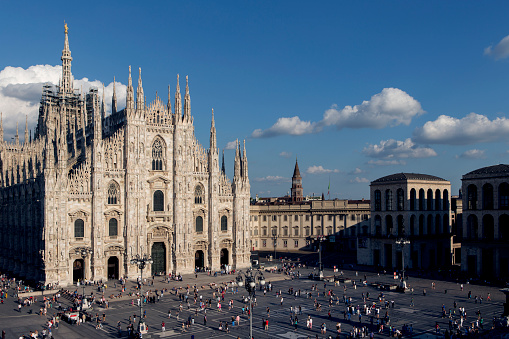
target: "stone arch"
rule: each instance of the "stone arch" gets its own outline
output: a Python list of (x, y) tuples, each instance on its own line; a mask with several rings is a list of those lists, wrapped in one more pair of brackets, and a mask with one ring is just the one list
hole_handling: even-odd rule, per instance
[(473, 184), (470, 184), (467, 188), (467, 209), (470, 210), (476, 210), (477, 208), (477, 186)]
[(157, 135), (153, 140), (151, 149), (152, 151), (151, 155), (152, 161), (152, 170), (165, 170), (164, 166), (166, 157), (166, 144), (164, 140), (161, 136)]
[(120, 204), (120, 186), (115, 180), (111, 180), (108, 184), (108, 190), (107, 194), (108, 198), (107, 199), (108, 205), (116, 205)]
[(410, 209), (411, 211), (415, 211), (416, 209), (416, 191), (413, 187), (410, 192)]
[(494, 201), (493, 196), (494, 198), (493, 186), (489, 183), (487, 183), (482, 186), (482, 203), (483, 209), (488, 210), (492, 210), (494, 207)]
[(195, 204), (203, 204), (205, 200), (205, 190), (202, 184), (200, 183), (198, 183), (195, 187), (194, 195), (195, 199)]

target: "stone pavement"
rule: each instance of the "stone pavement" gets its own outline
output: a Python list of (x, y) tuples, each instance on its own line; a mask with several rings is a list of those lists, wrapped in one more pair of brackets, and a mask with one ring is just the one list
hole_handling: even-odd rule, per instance
[[(324, 282), (310, 280), (305, 278), (311, 269), (301, 270), (303, 279), (293, 280), (282, 274), (264, 272), (266, 281), (274, 283), (274, 290), (265, 296), (257, 290), (257, 305), (253, 313), (253, 333), (255, 338), (316, 338), (326, 338), (320, 333), (319, 325), (325, 323), (327, 327), (327, 334), (337, 335), (333, 331), (337, 322), (342, 324), (342, 339), (355, 326), (360, 326), (359, 320), (356, 316), (349, 321), (343, 319), (344, 304), (332, 305), (330, 320), (326, 298), (313, 292), (313, 299), (307, 299), (304, 295), (304, 291), (311, 291), (312, 284), (317, 284), (320, 294), (324, 289)], [(441, 309), (443, 303), (449, 311), (455, 301), (467, 310), (467, 324), (476, 320), (475, 312), (479, 310), (484, 318), (484, 328), (491, 328), (492, 318), (501, 314), (505, 297), (498, 288), (465, 284), (462, 292), (458, 283), (435, 281), (436, 289), (432, 288), (432, 279), (409, 278), (408, 283), (409, 288), (414, 288), (414, 293), (384, 292), (387, 301), (395, 300), (395, 307), (381, 310), (381, 316), (388, 312), (392, 325), (399, 329), (405, 324), (413, 324), (414, 337), (421, 338), (433, 336), (435, 323), (438, 322), (443, 332), (448, 326), (448, 319), (441, 318)], [(178, 322), (175, 317), (180, 303), (176, 296), (165, 294), (160, 302), (143, 306), (147, 313), (146, 321), (149, 327), (149, 337), (154, 338), (201, 338), (249, 338), (249, 322), (247, 316), (241, 315), (240, 326), (230, 327), (230, 333), (218, 330), (219, 321), (225, 322), (241, 313), (242, 296), (247, 296), (247, 292), (240, 286), (238, 294), (228, 293), (222, 303), (222, 312), (217, 312), (214, 302), (212, 308), (207, 310), (207, 325), (203, 324), (203, 311), (197, 312), (190, 295), (191, 305), (189, 311), (185, 303)], [(123, 330), (121, 336), (126, 338), (126, 328), (129, 316), (139, 315), (139, 308), (131, 305), (132, 298), (123, 297), (110, 302), (109, 310), (95, 305), (92, 314), (106, 315), (106, 321), (102, 329), (95, 329), (95, 323), (88, 323), (78, 326), (61, 322), (58, 330), (53, 331), (54, 338), (107, 338), (118, 337), (116, 326), (119, 320)], [(17, 338), (22, 334), (28, 335), (30, 331), (37, 330), (41, 333), (42, 327), (48, 316), (55, 313), (56, 309), (49, 309), (46, 317), (28, 313), (27, 307), (19, 314), (11, 294), (6, 302), (0, 306), (0, 330), (5, 330), (8, 338)], [(235, 280), (236, 275), (210, 276), (200, 272), (197, 279), (192, 275), (184, 276), (184, 281), (167, 283), (157, 276), (153, 286), (144, 286), (144, 290), (180, 287), (197, 284), (200, 294), (206, 299), (211, 298), (212, 291), (207, 284), (214, 283), (218, 284)], [(378, 296), (379, 291), (371, 286), (353, 288), (351, 283), (335, 286), (331, 283), (327, 283), (326, 289), (332, 289), (341, 299), (344, 293), (348, 297), (352, 297), (354, 306), (364, 304), (360, 295), (370, 292), (370, 303)], [(381, 275), (366, 273), (368, 283), (396, 283), (391, 275)], [(290, 306), (302, 307), (302, 315), (298, 315), (299, 323), (296, 332), (290, 322)], [(195, 319), (195, 324), (185, 333), (181, 333), (181, 324), (190, 316)], [(364, 277), (364, 273), (344, 270), (344, 276), (357, 280)], [(270, 308), (269, 331), (263, 331), (262, 319), (267, 317), (266, 307)], [(110, 283), (104, 294), (108, 296), (119, 292), (119, 288)], [(290, 286), (296, 290), (301, 289), (301, 297), (294, 298), (287, 293)], [(305, 326), (307, 316), (311, 316), (314, 322), (312, 331)], [(314, 310), (313, 303), (315, 297), (322, 305), (322, 311)], [(284, 298), (283, 306), (275, 294), (280, 288)], [(476, 304), (474, 298), (483, 294), (484, 302)], [(127, 282), (128, 291), (134, 291), (135, 283)], [(228, 310), (228, 300), (234, 300), (233, 310)], [(371, 323), (365, 315), (361, 321), (365, 325)], [(160, 331), (163, 320), (166, 324), (166, 332)], [(374, 337), (387, 337), (389, 332), (385, 332)], [(86, 294), (92, 293), (93, 287), (86, 287)], [(486, 301), (487, 293), (491, 294), (491, 302)], [(168, 320), (168, 310), (172, 310), (172, 317)], [(39, 309), (39, 304), (31, 307), (34, 311)], [(472, 299), (468, 299), (468, 291), (472, 291)], [(334, 273), (326, 270), (324, 275), (331, 275)], [(415, 306), (409, 306), (413, 297)], [(63, 300), (64, 305), (69, 305), (69, 301)], [(426, 289), (426, 297), (421, 293)], [(81, 286), (77, 291), (81, 293)], [(96, 287), (94, 293), (98, 294)]]

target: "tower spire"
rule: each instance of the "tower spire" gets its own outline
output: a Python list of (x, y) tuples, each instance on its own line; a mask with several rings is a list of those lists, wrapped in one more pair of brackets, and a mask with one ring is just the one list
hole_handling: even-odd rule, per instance
[(16, 131), (15, 140), (15, 144), (17, 145), (19, 144), (19, 140), (18, 125), (18, 121), (16, 124)]
[(71, 63), (72, 59), (71, 52), (69, 48), (68, 33), (68, 28), (67, 23), (64, 22), (64, 31), (65, 35), (64, 48), (62, 52), (62, 58), (61, 56), (62, 66), (62, 77), (60, 86), (60, 90), (61, 94), (68, 94), (72, 92), (72, 84)]
[(127, 115), (131, 114), (134, 109), (134, 93), (132, 83), (131, 70), (131, 66), (129, 66), (129, 70), (128, 85), (126, 91), (126, 111)]
[(292, 202), (298, 202), (303, 201), (303, 196), (302, 179), (299, 168), (297, 159), (296, 157), (296, 161), (293, 175), (292, 179), (291, 196)]
[(184, 120), (190, 121), (191, 116), (190, 97), (189, 90), (188, 77), (186, 74), (186, 89), (184, 103)]
[(222, 169), (221, 169), (223, 174), (225, 174), (225, 167), (224, 152), (224, 148), (222, 151)]
[(24, 135), (24, 144), (27, 145), (29, 140), (28, 139), (28, 115), (26, 115), (26, 123)]
[(214, 111), (212, 108), (211, 130), (210, 128), (210, 151), (215, 153), (216, 151), (217, 146), (216, 145), (216, 133), (214, 117)]
[(116, 88), (115, 81), (115, 77), (114, 75), (113, 87), (112, 104), (112, 109), (111, 114), (115, 114), (117, 111), (117, 105)]
[(175, 95), (175, 120), (178, 121), (181, 119), (181, 113), (182, 115), (181, 106), (181, 97), (179, 81), (179, 74), (177, 74), (177, 85)]
[(172, 114), (171, 97), (170, 89), (170, 85), (168, 85), (168, 103), (167, 101), (168, 114), (170, 115)]
[(141, 70), (141, 66), (139, 69), (139, 75), (137, 91), (137, 99), (136, 103), (137, 111), (141, 111), (140, 112), (144, 110), (144, 94), (142, 85)]

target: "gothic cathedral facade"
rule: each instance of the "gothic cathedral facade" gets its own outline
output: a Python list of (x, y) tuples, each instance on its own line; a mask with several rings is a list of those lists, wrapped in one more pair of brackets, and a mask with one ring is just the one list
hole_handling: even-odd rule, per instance
[(28, 279), (65, 285), (84, 279), (95, 280), (124, 277), (134, 278), (140, 275), (137, 266), (129, 263), (135, 255), (150, 255), (154, 263), (147, 268), (149, 274), (192, 273), (197, 266), (218, 270), (222, 266), (244, 268), (250, 266), (250, 246), (249, 217), (250, 189), (246, 149), (237, 142), (233, 182), (225, 176), (224, 159), (220, 165), (213, 111), (210, 132), (210, 148), (205, 150), (195, 138), (187, 76), (183, 107), (178, 79), (172, 109), (169, 87), (167, 104), (158, 97), (150, 104), (145, 103), (140, 69), (135, 101), (130, 66), (125, 109), (118, 111), (115, 90), (113, 95), (111, 114), (106, 116), (104, 99), (95, 88), (84, 94), (73, 88), (67, 25), (62, 56), (62, 76), (58, 86), (44, 85), (37, 124), (33, 138), (26, 127), (24, 143), (20, 143), (17, 131), (14, 142), (3, 142), (3, 129), (0, 125), (0, 214), (0, 269)]

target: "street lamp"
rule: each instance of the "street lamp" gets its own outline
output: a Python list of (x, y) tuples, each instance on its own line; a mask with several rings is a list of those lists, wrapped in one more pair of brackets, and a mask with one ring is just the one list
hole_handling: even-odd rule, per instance
[(322, 258), (322, 242), (325, 241), (325, 237), (324, 235), (320, 235), (316, 237), (317, 242), (318, 240), (319, 246), (319, 279), (322, 280), (323, 280), (323, 266), (321, 258)]
[(152, 258), (151, 258), (145, 254), (144, 256), (137, 255), (129, 261), (132, 264), (137, 265), (141, 272), (140, 279), (140, 314), (138, 328), (138, 332), (141, 334), (147, 333), (146, 325), (143, 319), (143, 288), (142, 290), (143, 282), (143, 270), (148, 264), (152, 264), (153, 262)]
[(259, 270), (253, 273), (253, 269), (248, 269), (246, 273), (239, 271), (237, 278), (237, 284), (241, 287), (245, 285), (245, 287), (249, 295), (250, 331), (250, 339), (254, 338), (253, 337), (253, 327), (252, 322), (253, 314), (252, 307), (253, 297), (255, 296), (256, 286), (256, 279), (258, 279), (261, 286), (265, 286), (265, 279), (263, 275), (263, 272)]
[(278, 238), (277, 231), (274, 229), (272, 232), (272, 238), (274, 246), (274, 259), (275, 261), (277, 257), (276, 254), (277, 240)]
[(402, 282), (401, 286), (402, 288), (406, 288), (406, 283), (404, 277), (405, 269), (404, 256), (405, 258), (404, 249), (405, 245), (406, 245), (410, 244), (410, 240), (406, 238), (404, 230), (402, 231), (401, 237), (396, 240), (395, 243), (401, 247), (402, 251)]
[[(85, 279), (85, 270), (84, 266), (85, 264), (85, 260), (88, 256), (88, 255), (93, 253), (93, 250), (89, 247), (80, 247), (75, 249), (76, 254), (81, 256), (83, 260), (83, 280)], [(83, 311), (85, 295), (85, 286), (84, 281), (82, 281), (82, 286), (83, 290), (81, 304), (81, 310)]]

